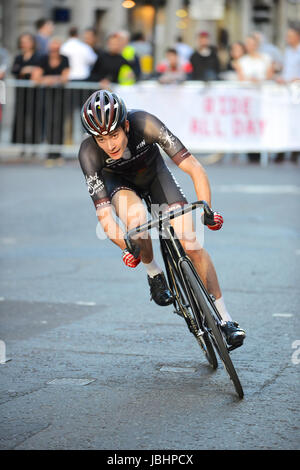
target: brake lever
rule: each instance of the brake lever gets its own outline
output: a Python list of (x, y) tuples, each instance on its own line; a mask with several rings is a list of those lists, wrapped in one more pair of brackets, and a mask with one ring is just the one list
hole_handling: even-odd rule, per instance
[(140, 246), (134, 243), (127, 234), (124, 235), (124, 239), (126, 244), (127, 250), (135, 257), (133, 258), (138, 258), (138, 257), (140, 253)]
[(203, 206), (204, 210), (204, 213), (201, 218), (204, 225), (208, 225), (212, 226), (216, 225), (216, 223), (214, 219), (214, 213), (207, 203)]

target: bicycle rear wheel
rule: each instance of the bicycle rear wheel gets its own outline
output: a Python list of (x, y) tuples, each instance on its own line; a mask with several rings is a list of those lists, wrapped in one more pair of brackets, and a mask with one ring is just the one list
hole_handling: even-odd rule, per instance
[(220, 322), (209, 300), (209, 295), (206, 291), (201, 281), (193, 271), (187, 260), (183, 261), (180, 265), (185, 276), (192, 287), (195, 296), (200, 306), (204, 316), (209, 335), (218, 354), (223, 363), (226, 370), (234, 386), (239, 398), (243, 398), (244, 394), (240, 381), (230, 357), (228, 349), (220, 327)]

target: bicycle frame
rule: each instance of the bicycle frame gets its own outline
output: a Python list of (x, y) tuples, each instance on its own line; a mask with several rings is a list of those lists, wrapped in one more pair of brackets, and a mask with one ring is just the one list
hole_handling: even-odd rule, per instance
[[(170, 288), (174, 296), (174, 302), (175, 312), (182, 315), (188, 324), (189, 329), (191, 330), (190, 320), (184, 308), (187, 305), (182, 305), (179, 301), (178, 290), (178, 286), (173, 276), (169, 267), (169, 261), (171, 262), (173, 271), (181, 279), (181, 284), (184, 288), (185, 299), (196, 308), (201, 309), (201, 306), (195, 304), (195, 300), (187, 283), (181, 266), (183, 262), (188, 263), (205, 292), (203, 284), (189, 257), (186, 254), (179, 240), (176, 236), (173, 226), (168, 222), (172, 219), (189, 212), (202, 205), (206, 213), (210, 216), (212, 212), (205, 201), (197, 201), (182, 208), (171, 211), (165, 214), (160, 214), (155, 211), (151, 211), (151, 199), (149, 195), (144, 195), (143, 198), (147, 206), (148, 212), (155, 216), (155, 219), (130, 231), (125, 238), (127, 244), (133, 234), (142, 232), (155, 227), (159, 229), (159, 235), (161, 251)], [(209, 295), (207, 298), (214, 310), (219, 321), (221, 321), (220, 315)], [(203, 333), (202, 327), (197, 319), (199, 334)]]

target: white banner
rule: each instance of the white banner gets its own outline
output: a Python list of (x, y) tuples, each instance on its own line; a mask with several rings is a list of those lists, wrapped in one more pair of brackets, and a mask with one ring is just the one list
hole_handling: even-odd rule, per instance
[(215, 82), (206, 85), (193, 83), (184, 85), (171, 85), (143, 84), (130, 87), (115, 87), (115, 91), (121, 95), (129, 108), (143, 109), (156, 115), (184, 144), (190, 151), (199, 152), (252, 152), (300, 150), (300, 87), (296, 85), (287, 87), (270, 83), (259, 86), (236, 83)]

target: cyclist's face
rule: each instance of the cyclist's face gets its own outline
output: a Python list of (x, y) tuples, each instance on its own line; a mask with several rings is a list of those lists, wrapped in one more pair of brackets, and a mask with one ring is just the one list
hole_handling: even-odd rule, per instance
[(126, 133), (130, 129), (129, 128), (129, 123), (130, 122), (126, 121), (125, 126), (126, 132), (124, 130), (122, 127), (118, 127), (115, 131), (113, 131), (107, 135), (103, 135), (95, 137), (97, 143), (99, 147), (103, 149), (107, 155), (108, 155), (113, 159), (117, 160), (122, 158), (124, 152), (127, 146), (128, 140)]

